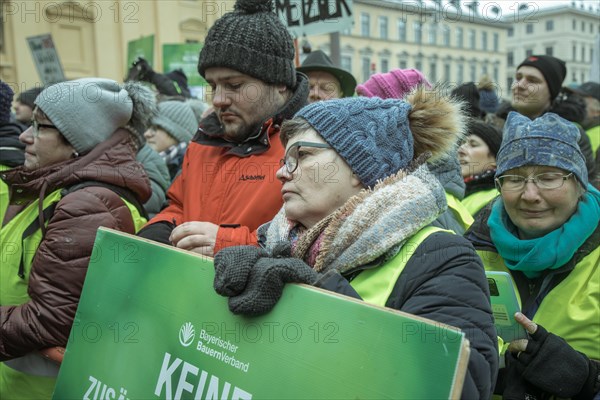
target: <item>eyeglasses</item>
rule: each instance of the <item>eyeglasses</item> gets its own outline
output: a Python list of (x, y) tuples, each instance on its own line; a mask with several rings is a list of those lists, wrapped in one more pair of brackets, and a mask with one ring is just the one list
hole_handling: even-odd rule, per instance
[(497, 178), (495, 180), (499, 190), (508, 191), (519, 191), (523, 190), (527, 182), (531, 181), (540, 189), (557, 189), (563, 186), (564, 182), (574, 175), (571, 173), (565, 175), (558, 173), (550, 172), (548, 173), (541, 173), (528, 178), (518, 175), (504, 175)]
[(331, 148), (329, 144), (310, 142), (300, 141), (292, 144), (287, 150), (284, 158), (280, 160), (280, 167), (285, 166), (288, 173), (291, 174), (298, 168), (298, 160), (302, 155), (300, 152), (300, 147), (325, 148), (323, 149)]
[(33, 130), (32, 134), (34, 138), (40, 137), (39, 136), (40, 132), (40, 128), (53, 129), (59, 130), (56, 126), (48, 124), (40, 124), (37, 120), (33, 119), (31, 122), (31, 125)]

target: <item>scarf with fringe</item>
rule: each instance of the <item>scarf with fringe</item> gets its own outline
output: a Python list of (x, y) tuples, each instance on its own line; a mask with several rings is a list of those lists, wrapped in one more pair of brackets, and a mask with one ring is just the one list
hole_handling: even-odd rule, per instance
[(267, 231), (266, 248), (271, 253), (276, 244), (282, 241), (292, 241), (293, 256), (304, 260), (318, 272), (324, 272), (334, 269), (342, 273), (362, 266), (386, 261), (395, 256), (405, 242), (413, 235), (436, 219), (447, 207), (444, 190), (438, 180), (429, 171), (426, 165), (421, 165), (408, 174), (402, 171), (377, 184), (373, 189), (366, 189), (351, 198), (341, 207), (311, 228), (308, 229), (287, 219), (283, 207), (274, 218)]

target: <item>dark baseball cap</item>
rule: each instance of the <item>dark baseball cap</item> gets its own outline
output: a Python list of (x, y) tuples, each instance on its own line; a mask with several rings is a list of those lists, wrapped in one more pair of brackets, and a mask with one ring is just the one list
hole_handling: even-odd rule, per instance
[(574, 91), (585, 97), (592, 97), (600, 101), (600, 83), (588, 81), (577, 87)]

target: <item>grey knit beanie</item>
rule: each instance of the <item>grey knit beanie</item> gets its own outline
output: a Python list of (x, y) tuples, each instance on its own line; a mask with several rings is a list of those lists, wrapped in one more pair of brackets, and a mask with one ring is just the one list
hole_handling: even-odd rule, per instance
[(158, 115), (152, 119), (152, 125), (160, 127), (179, 142), (189, 142), (198, 129), (198, 123), (195, 115), (192, 109), (188, 103), (179, 101), (166, 101), (158, 104)]
[(75, 149), (80, 154), (87, 152), (100, 143), (106, 140), (120, 127), (130, 126), (138, 134), (149, 121), (155, 110), (155, 101), (151, 91), (138, 83), (127, 83), (123, 86), (112, 80), (101, 78), (85, 78), (57, 83), (43, 90), (36, 99), (35, 103), (48, 117), (60, 132)]
[(411, 104), (403, 100), (360, 97), (353, 97), (312, 103), (300, 110), (295, 116), (305, 119), (348, 164), (363, 184), (368, 187), (373, 187), (378, 181), (390, 176), (407, 167), (413, 159), (414, 151), (414, 140), (409, 124), (409, 113), (412, 108)]
[(556, 167), (573, 173), (585, 187), (588, 183), (588, 174), (585, 159), (579, 147), (580, 132), (576, 125), (553, 113), (547, 113), (533, 120), (515, 112), (510, 112), (506, 121), (502, 143), (496, 158), (497, 162), (496, 178), (509, 170), (525, 166), (534, 166), (538, 165)]
[(292, 89), (296, 83), (296, 75), (294, 63), (295, 52), (292, 38), (283, 24), (275, 13), (272, 0), (237, 0), (233, 12), (224, 14), (209, 30), (199, 57), (198, 71), (204, 78), (206, 69), (213, 67), (226, 67), (256, 78), (268, 84), (283, 84)]

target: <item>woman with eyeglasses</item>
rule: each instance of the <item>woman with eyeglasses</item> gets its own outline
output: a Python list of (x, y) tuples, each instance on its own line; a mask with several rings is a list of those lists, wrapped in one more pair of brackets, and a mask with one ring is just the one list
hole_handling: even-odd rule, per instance
[(585, 159), (578, 145), (579, 129), (572, 123), (550, 112), (534, 120), (511, 111), (505, 124), (503, 141), (497, 156), (496, 183), (501, 196), (482, 211), (466, 236), (474, 243), (487, 270), (504, 271), (510, 273), (520, 299), (521, 312), (515, 315), (516, 321), (526, 329), (527, 338), (514, 340), (501, 347), (506, 363), (499, 376), (496, 392), (510, 399), (561, 397), (565, 398), (592, 399), (600, 390), (600, 253), (600, 192), (589, 184)]
[[(490, 398), (497, 371), (498, 354), (487, 281), (480, 261), (471, 245), (462, 236), (430, 225), (447, 207), (444, 188), (428, 168), (426, 162), (429, 157), (439, 159), (452, 149), (463, 132), (465, 120), (460, 103), (439, 93), (420, 88), (403, 100), (359, 97), (329, 100), (308, 105), (282, 125), (281, 136), (287, 152), (277, 175), (282, 184), (283, 207), (270, 223), (258, 229), (262, 248), (246, 246), (226, 248), (215, 255), (215, 290), (229, 298), (229, 309), (236, 314), (257, 315), (269, 312), (281, 296), (285, 282), (300, 282), (356, 297), (372, 304), (399, 310), (460, 328), (464, 331), (471, 346), (468, 371), (463, 388), (462, 398)], [(423, 398), (427, 397), (427, 388), (423, 388)]]
[(45, 399), (51, 397), (59, 367), (49, 356), (60, 362), (61, 356), (59, 349), (66, 346), (92, 251), (97, 229), (102, 226), (133, 234), (144, 224), (142, 205), (151, 195), (148, 178), (140, 164), (136, 162), (136, 151), (142, 130), (156, 106), (152, 92), (138, 84), (130, 83), (123, 86), (114, 81), (97, 78), (89, 78), (55, 84), (47, 88), (37, 97), (31, 126), (19, 136), (25, 147), (25, 161), (22, 167), (4, 171), (0, 175), (10, 188), (10, 202), (0, 232), (0, 349), (0, 398), (5, 399)]

